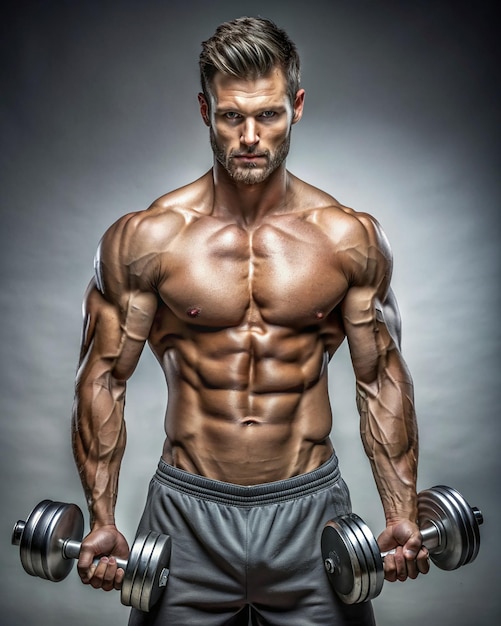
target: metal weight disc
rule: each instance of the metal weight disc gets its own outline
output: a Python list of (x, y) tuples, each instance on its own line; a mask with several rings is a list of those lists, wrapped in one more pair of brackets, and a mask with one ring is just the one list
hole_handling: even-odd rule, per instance
[(353, 523), (352, 518), (354, 514), (339, 517), (328, 522), (322, 533), (321, 544), (322, 556), (325, 563), (329, 562), (331, 566), (328, 576), (331, 584), (337, 594), (345, 604), (352, 604), (362, 602), (367, 599), (370, 583), (370, 577), (367, 567), (366, 561), (356, 537), (350, 527)]
[(366, 559), (370, 582), (369, 590), (367, 596), (367, 600), (373, 599), (381, 593), (384, 582), (384, 566), (380, 548), (375, 537), (370, 529), (360, 517), (352, 515), (353, 520), (358, 527), (357, 537), (359, 537)]
[[(329, 521), (322, 531), (321, 544), (322, 557), (326, 568), (329, 581), (334, 590), (343, 602), (350, 604), (356, 603), (360, 595), (360, 570), (354, 549), (350, 542), (346, 538), (340, 519)], [(331, 565), (327, 569), (327, 564)]]
[(55, 509), (47, 527), (43, 541), (43, 548), (41, 552), (42, 564), (47, 579), (56, 582), (63, 580), (70, 572), (74, 564), (74, 559), (64, 558), (62, 550), (63, 544), (66, 539), (70, 539), (76, 541), (81, 542), (83, 537), (84, 523), (83, 515), (79, 507), (74, 504), (58, 503), (54, 503)]
[(126, 606), (132, 606), (132, 593), (136, 575), (136, 571), (138, 567), (145, 541), (148, 535), (139, 533), (137, 536), (131, 548), (127, 561), (127, 565), (121, 588), (121, 602)]
[(430, 557), (436, 566), (444, 570), (453, 570), (474, 560), (478, 554), (480, 539), (479, 522), (473, 510), (459, 493), (450, 487), (442, 486), (436, 486), (420, 493), (418, 497), (418, 510), (419, 526), (424, 529), (432, 523), (438, 528), (441, 536), (441, 541), (438, 547), (430, 552)]
[(152, 545), (148, 538), (150, 533), (138, 533), (132, 547), (128, 558), (121, 590), (121, 601), (123, 605), (139, 608), (139, 605), (135, 603), (134, 598), (137, 600), (140, 596), (142, 587), (142, 581), (144, 574), (145, 561), (149, 558), (148, 549), (151, 551)]
[[(43, 500), (31, 511), (25, 523), (19, 540), (20, 552), (20, 560), (25, 571), (32, 576), (45, 577), (43, 570), (36, 567), (37, 561), (36, 557), (34, 565), (32, 557), (36, 548), (36, 540), (34, 541), (36, 531), (41, 519), (43, 525), (43, 516), (47, 508), (51, 505), (52, 501), (48, 500)], [(16, 529), (20, 523), (19, 521), (14, 529), (13, 540), (16, 533)]]
[(147, 533), (138, 533), (130, 552), (121, 591), (121, 603), (147, 612), (156, 603), (165, 585), (166, 570), (169, 564), (171, 551), (171, 540), (169, 536), (151, 531)]
[(370, 599), (371, 575), (370, 567), (371, 555), (367, 554), (366, 543), (363, 536), (360, 532), (356, 519), (359, 519), (362, 524), (363, 522), (357, 515), (352, 513), (348, 516), (345, 516), (343, 520), (345, 533), (351, 542), (355, 551), (358, 561), (358, 565), (360, 569), (360, 594), (356, 602), (361, 603)]
[(151, 554), (145, 574), (143, 586), (140, 599), (140, 610), (148, 612), (151, 607), (155, 605), (165, 588), (169, 572), (168, 567), (170, 562), (171, 548), (171, 539), (169, 536), (155, 533), (149, 533), (157, 535), (155, 544)]
[(73, 560), (65, 559), (62, 555), (62, 544), (65, 539), (70, 538), (81, 540), (83, 533), (83, 517), (79, 508), (75, 505), (44, 500), (37, 505), (30, 514), (25, 524), (19, 541), (21, 562), (26, 572), (31, 575), (57, 582), (66, 577), (72, 569)]

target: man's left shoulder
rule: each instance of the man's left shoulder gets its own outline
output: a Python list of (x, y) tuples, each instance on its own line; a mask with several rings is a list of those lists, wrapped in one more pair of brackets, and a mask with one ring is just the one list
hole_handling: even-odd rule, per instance
[(364, 211), (358, 211), (351, 207), (343, 204), (332, 195), (306, 182), (295, 178), (296, 192), (300, 198), (301, 210), (305, 212), (311, 220), (334, 234), (341, 233), (345, 236), (349, 234), (355, 237), (366, 237), (372, 244), (380, 243), (387, 245), (387, 240), (379, 221), (371, 214)]
[(384, 258), (391, 263), (392, 256), (391, 246), (379, 222), (370, 214), (366, 212), (360, 212), (336, 202), (330, 205), (316, 209), (311, 216), (311, 220), (327, 235), (336, 250), (337, 254), (347, 252), (349, 257), (366, 258)]
[[(311, 208), (311, 219), (334, 235), (338, 234), (344, 237), (348, 236), (359, 238), (363, 238), (367, 237), (371, 240), (376, 240), (383, 232), (379, 222), (370, 214), (366, 212), (361, 212), (342, 204), (330, 196), (330, 200)], [(327, 200), (329, 196), (323, 199)]]

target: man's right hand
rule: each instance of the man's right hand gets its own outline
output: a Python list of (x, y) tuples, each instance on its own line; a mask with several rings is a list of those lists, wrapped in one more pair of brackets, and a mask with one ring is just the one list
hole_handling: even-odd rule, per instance
[[(94, 588), (108, 591), (120, 589), (124, 575), (124, 570), (117, 567), (116, 558), (127, 560), (129, 553), (129, 546), (124, 536), (117, 530), (116, 526), (110, 524), (94, 529), (83, 539), (78, 560), (77, 569), (83, 584), (89, 584)], [(97, 558), (101, 559), (97, 565), (92, 562)]]

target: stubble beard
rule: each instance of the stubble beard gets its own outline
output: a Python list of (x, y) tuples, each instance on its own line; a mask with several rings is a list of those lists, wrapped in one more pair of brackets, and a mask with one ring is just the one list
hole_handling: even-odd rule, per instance
[[(285, 139), (278, 147), (274, 154), (267, 150), (263, 151), (252, 148), (246, 150), (232, 151), (227, 154), (222, 146), (218, 145), (213, 131), (211, 127), (210, 132), (210, 141), (213, 152), (216, 159), (235, 182), (251, 185), (260, 183), (264, 181), (277, 169), (283, 164), (290, 150), (290, 130)], [(254, 154), (258, 152), (266, 158), (266, 165), (261, 168), (257, 168), (255, 163), (249, 162), (236, 166), (233, 156), (237, 155)]]

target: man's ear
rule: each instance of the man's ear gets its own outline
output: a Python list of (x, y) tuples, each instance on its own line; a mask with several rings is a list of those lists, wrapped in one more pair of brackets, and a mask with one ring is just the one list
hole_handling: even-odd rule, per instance
[(205, 96), (203, 93), (199, 93), (198, 96), (199, 105), (200, 109), (200, 113), (204, 122), (207, 126), (211, 126), (210, 125), (209, 106)]
[(300, 88), (296, 94), (296, 95), (293, 107), (293, 112), (294, 110), (292, 122), (294, 124), (298, 122), (302, 118), (304, 106), (305, 90)]

